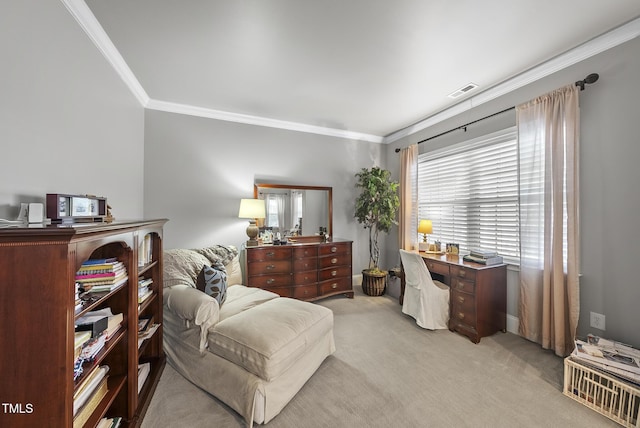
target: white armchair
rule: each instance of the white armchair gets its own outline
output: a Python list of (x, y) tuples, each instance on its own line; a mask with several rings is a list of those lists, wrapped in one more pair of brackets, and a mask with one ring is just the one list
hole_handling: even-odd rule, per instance
[(406, 286), (402, 308), (402, 312), (416, 319), (416, 323), (421, 327), (432, 330), (448, 328), (450, 291), (448, 286), (437, 280), (433, 280), (429, 271), (421, 256), (415, 252), (411, 252), (400, 249), (401, 261), (403, 265)]

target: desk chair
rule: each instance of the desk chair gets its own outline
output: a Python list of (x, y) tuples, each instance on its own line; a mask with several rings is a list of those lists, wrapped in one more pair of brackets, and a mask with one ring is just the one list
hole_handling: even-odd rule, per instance
[(402, 312), (416, 319), (418, 326), (431, 330), (448, 328), (450, 291), (449, 287), (439, 281), (432, 279), (429, 271), (421, 256), (416, 252), (410, 252), (400, 249), (400, 255), (404, 270), (406, 285)]

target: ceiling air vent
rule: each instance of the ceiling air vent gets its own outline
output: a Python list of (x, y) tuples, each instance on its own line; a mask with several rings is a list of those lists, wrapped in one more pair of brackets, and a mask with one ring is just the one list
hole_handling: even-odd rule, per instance
[(461, 96), (469, 92), (478, 87), (478, 85), (474, 83), (468, 83), (468, 84), (461, 88), (448, 95), (448, 97), (452, 98), (456, 98)]

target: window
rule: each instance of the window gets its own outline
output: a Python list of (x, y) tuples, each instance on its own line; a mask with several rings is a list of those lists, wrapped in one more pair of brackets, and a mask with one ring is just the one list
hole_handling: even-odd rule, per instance
[(433, 152), (420, 155), (418, 162), (418, 200), (419, 218), (433, 220), (433, 232), (430, 236), (431, 240), (439, 240), (443, 243), (459, 243), (461, 252), (473, 249), (495, 250), (509, 263), (519, 264), (518, 207), (518, 185), (517, 136), (515, 127)]

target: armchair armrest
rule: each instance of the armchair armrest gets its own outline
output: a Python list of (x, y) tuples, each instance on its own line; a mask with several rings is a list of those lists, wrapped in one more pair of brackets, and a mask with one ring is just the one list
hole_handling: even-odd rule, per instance
[(215, 299), (199, 290), (187, 285), (179, 284), (164, 289), (164, 304), (166, 308), (179, 317), (187, 322), (187, 327), (192, 322), (201, 328), (200, 337), (200, 351), (205, 350), (207, 343), (207, 335), (209, 328), (215, 325), (219, 320), (219, 304)]

